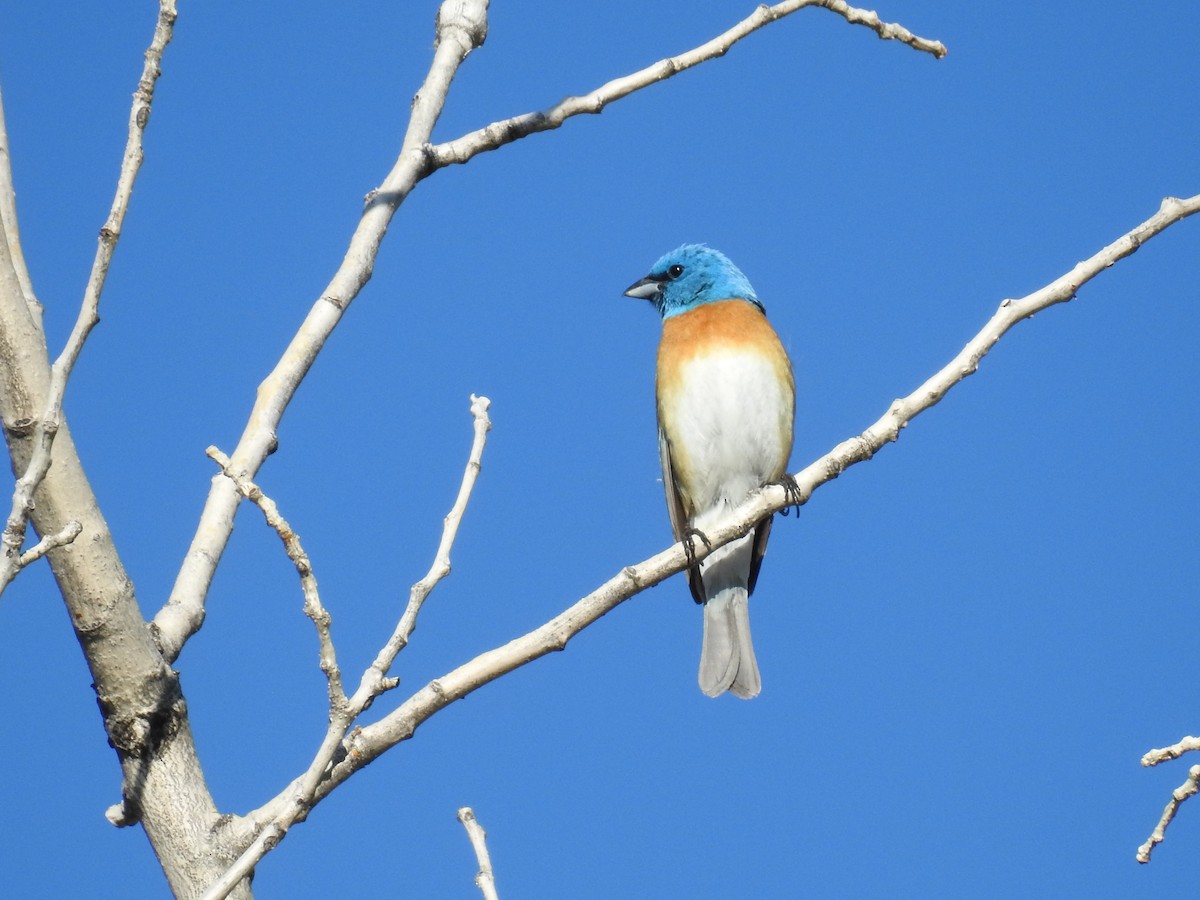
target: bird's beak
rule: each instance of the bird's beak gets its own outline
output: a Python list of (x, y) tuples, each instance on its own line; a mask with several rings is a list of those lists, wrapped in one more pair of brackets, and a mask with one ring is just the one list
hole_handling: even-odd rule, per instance
[(640, 299), (652, 300), (660, 290), (663, 279), (652, 276), (647, 276), (631, 285), (623, 292), (625, 296)]

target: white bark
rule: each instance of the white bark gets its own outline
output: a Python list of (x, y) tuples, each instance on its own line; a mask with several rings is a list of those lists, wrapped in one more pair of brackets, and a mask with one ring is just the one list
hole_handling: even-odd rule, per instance
[(477, 860), (479, 868), (475, 878), (475, 882), (485, 900), (499, 900), (492, 864), (486, 842), (486, 832), (480, 824), (471, 808), (465, 806), (458, 811), (457, 817), (466, 830)]

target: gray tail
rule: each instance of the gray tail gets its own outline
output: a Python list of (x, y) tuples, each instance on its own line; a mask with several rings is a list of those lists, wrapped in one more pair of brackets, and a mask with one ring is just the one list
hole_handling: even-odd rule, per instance
[(761, 679), (751, 640), (748, 607), (748, 595), (745, 587), (731, 586), (719, 591), (704, 604), (703, 644), (699, 672), (700, 689), (708, 696), (715, 697), (728, 690), (741, 699), (751, 699), (761, 692)]

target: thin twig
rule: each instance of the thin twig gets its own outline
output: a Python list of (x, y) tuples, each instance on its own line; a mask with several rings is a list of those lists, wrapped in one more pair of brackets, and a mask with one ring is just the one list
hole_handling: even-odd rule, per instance
[(210, 446), (205, 453), (220, 466), (223, 474), (232, 479), (241, 495), (258, 506), (270, 527), (277, 533), (284, 545), (286, 553), (295, 566), (300, 577), (304, 601), (303, 611), (313, 622), (318, 635), (320, 668), (326, 676), (331, 713), (347, 703), (331, 633), (331, 616), (322, 604), (312, 564), (301, 544), (299, 536), (279, 511), (276, 503), (264, 493), (255, 483), (233, 471), (229, 458), (216, 447)]
[(1144, 864), (1149, 863), (1153, 848), (1165, 839), (1165, 831), (1173, 819), (1181, 804), (1187, 799), (1200, 791), (1200, 765), (1193, 765), (1189, 770), (1188, 776), (1184, 783), (1173, 791), (1171, 799), (1167, 804), (1157, 825), (1148, 839), (1138, 849), (1136, 856), (1138, 862)]
[(426, 685), (381, 720), (351, 733), (342, 759), (319, 788), (318, 801), (353, 774), (394, 745), (411, 737), (433, 714), (493, 680), (548, 653), (563, 649), (572, 637), (634, 595), (680, 571), (730, 541), (747, 534), (761, 519), (786, 507), (806, 503), (815, 490), (855, 464), (869, 459), (889, 442), (893, 442), (912, 419), (935, 404), (958, 383), (977, 370), (979, 361), (1014, 324), (1052, 306), (1072, 299), (1081, 286), (1173, 224), (1200, 210), (1199, 194), (1186, 200), (1165, 198), (1158, 213), (1042, 289), (1018, 300), (1005, 300), (983, 329), (945, 366), (907, 397), (894, 401), (884, 415), (861, 434), (843, 442), (794, 476), (796, 491), (777, 484), (758, 490), (723, 520), (705, 531), (711, 543), (688, 554), (681, 543), (621, 572), (545, 624), (503, 646), (491, 649)]
[(19, 235), (18, 219), (16, 209), (16, 193), (11, 164), (11, 159), (2, 100), (0, 96), (0, 224), (15, 273), (23, 295), (33, 314), (40, 318), (40, 307), (35, 296), (31, 279), (24, 258)]
[(723, 56), (735, 44), (759, 29), (807, 7), (825, 8), (841, 16), (849, 22), (870, 28), (882, 39), (898, 40), (919, 51), (926, 52), (940, 59), (948, 53), (940, 42), (919, 38), (899, 24), (882, 22), (875, 12), (851, 7), (841, 0), (787, 0), (770, 6), (760, 5), (751, 15), (706, 43), (678, 55), (663, 59), (634, 73), (612, 80), (584, 95), (568, 97), (546, 111), (528, 113), (492, 123), (478, 130), (430, 148), (436, 167), (464, 163), (480, 153), (493, 150), (533, 134), (558, 128), (570, 118), (583, 114), (599, 114), (608, 104), (707, 61)]
[(897, 23), (884, 23), (875, 11), (852, 7), (841, 0), (825, 0), (822, 5), (845, 18), (849, 23), (861, 25), (873, 29), (881, 40), (895, 40), (919, 51), (928, 53), (939, 59), (945, 58), (948, 53), (947, 47), (939, 41), (921, 38)]
[[(4, 551), (0, 556), (0, 592), (25, 564), (26, 554), (21, 553), (33, 496), (51, 466), (51, 448), (61, 423), (63, 399), (70, 374), (89, 334), (99, 320), (99, 301), (143, 158), (142, 137), (149, 119), (155, 84), (161, 72), (160, 64), (167, 44), (171, 39), (176, 15), (175, 0), (161, 0), (159, 13), (151, 43), (145, 54), (144, 69), (133, 97), (129, 119), (127, 140), (113, 202), (108, 217), (100, 230), (97, 250), (78, 316), (64, 348), (52, 367), (46, 408), (36, 426), (32, 453), (24, 472), (15, 485), (10, 512), (0, 541)], [(15, 207), (0, 199), (0, 216), (11, 253), (14, 243), (18, 248), (12, 259), (19, 273), (25, 270), (17, 242)], [(37, 559), (53, 546), (60, 546), (72, 529), (69, 523), (44, 550), (29, 559)], [(32, 287), (26, 271), (23, 284), (27, 303), (34, 305)], [(0, 168), (7, 169), (7, 148), (5, 143), (4, 164)], [(0, 187), (0, 198), (11, 192)], [(77, 527), (69, 540), (79, 533)]]
[(411, 587), (409, 601), (392, 635), (364, 675), (354, 699), (355, 704), (364, 702), (369, 691), (376, 695), (398, 653), (405, 647), (416, 625), (418, 615), (425, 601), (436, 585), (451, 572), (450, 554), (476, 480), (481, 470), (483, 453), (491, 423), (488, 413), (490, 399), (472, 394), (470, 411), (474, 419), (474, 439), (458, 494), (451, 510), (444, 519), (442, 536), (432, 564), (425, 576)]
[(321, 641), (321, 666), (329, 679), (330, 711), (328, 724), (322, 743), (305, 773), (265, 805), (244, 818), (257, 824), (257, 834), (232, 867), (210, 887), (202, 900), (219, 900), (252, 871), (259, 860), (285, 837), (290, 827), (308, 815), (322, 781), (327, 778), (355, 720), (369, 707), (376, 697), (399, 684), (399, 680), (385, 675), (415, 624), (416, 614), (434, 587), (450, 572), (450, 553), (482, 464), (482, 454), (491, 425), (487, 412), (491, 401), (471, 394), (471, 412), (474, 419), (474, 438), (460, 489), (449, 514), (445, 517), (441, 542), (429, 573), (413, 586), (409, 602), (394, 635), (362, 677), (354, 696), (345, 697), (329, 630), (329, 617), (320, 603), (310, 563), (290, 525), (280, 516), (276, 507), (246, 476), (233, 473), (231, 460), (213, 447), (207, 452), (235, 482), (240, 493), (257, 504), (284, 543), (305, 584), (305, 608), (320, 611), (314, 618)]
[(1166, 761), (1170, 761), (1180, 758), (1184, 753), (1200, 750), (1200, 737), (1189, 736), (1182, 739), (1175, 744), (1165, 748), (1149, 750), (1141, 759), (1141, 765), (1145, 767), (1152, 767)]
[(463, 824), (476, 856), (479, 868), (474, 881), (481, 892), (485, 900), (500, 900), (495, 884), (494, 874), (486, 841), (486, 832), (478, 821), (470, 806), (458, 809), (457, 818)]
[(85, 292), (81, 310), (67, 344), (55, 364), (55, 370), (62, 370), (64, 379), (69, 374), (90, 331), (99, 320), (98, 309), (101, 294), (129, 205), (135, 182), (144, 159), (143, 134), (149, 122), (156, 83), (161, 74), (161, 62), (166, 47), (172, 37), (177, 14), (175, 0), (160, 0), (160, 8), (152, 41), (146, 52), (143, 72), (134, 93), (128, 124), (128, 133), (115, 195), (108, 217), (99, 233), (97, 250)]
[[(1144, 864), (1150, 862), (1152, 849), (1164, 840), (1165, 832), (1183, 801), (1200, 791), (1200, 765), (1190, 767), (1187, 780), (1172, 792), (1172, 798), (1167, 804), (1159, 821), (1148, 839), (1138, 849), (1136, 856), (1137, 861)], [(1166, 748), (1149, 750), (1142, 758), (1141, 764), (1146, 767), (1151, 767), (1167, 761), (1174, 760), (1189, 752), (1200, 750), (1200, 737), (1189, 736)]]
[(82, 531), (82, 524), (75, 520), (70, 520), (64, 527), (57, 532), (45, 536), (37, 544), (21, 553), (19, 567), (23, 568), (42, 557), (51, 550), (68, 544), (74, 541)]

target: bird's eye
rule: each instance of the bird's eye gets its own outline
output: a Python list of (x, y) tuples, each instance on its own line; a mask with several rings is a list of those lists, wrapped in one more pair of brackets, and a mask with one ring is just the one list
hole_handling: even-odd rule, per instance
[(677, 264), (668, 267), (667, 274), (670, 279), (676, 279), (684, 272), (684, 266)]

